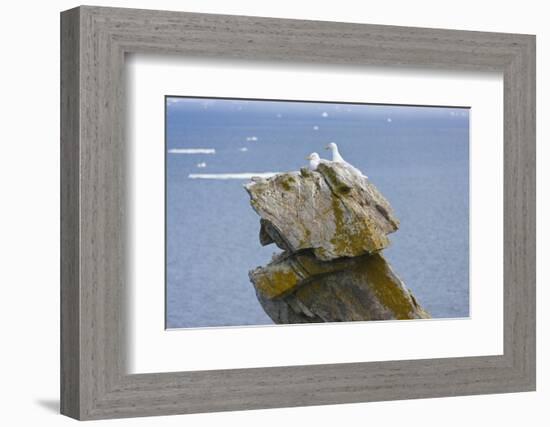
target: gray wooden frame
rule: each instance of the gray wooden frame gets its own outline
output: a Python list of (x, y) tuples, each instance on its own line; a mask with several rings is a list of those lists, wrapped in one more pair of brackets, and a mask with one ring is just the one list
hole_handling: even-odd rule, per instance
[[(535, 390), (535, 36), (525, 35), (354, 24), (82, 6), (61, 13), (61, 412), (78, 420), (312, 405)], [(492, 356), (360, 363), (127, 375), (125, 368), (125, 295), (126, 273), (124, 94), (124, 57), (129, 52), (167, 53), (190, 56), (255, 59), (354, 66), (367, 64), (463, 70), (489, 70), (504, 73), (504, 355)]]

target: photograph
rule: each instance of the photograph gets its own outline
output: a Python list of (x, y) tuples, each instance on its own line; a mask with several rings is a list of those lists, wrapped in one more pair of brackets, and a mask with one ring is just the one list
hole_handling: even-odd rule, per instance
[[(248, 426), (269, 425), (310, 424), (331, 426), (355, 419), (435, 426), (448, 419), (460, 426), (487, 418), (502, 427), (546, 419), (550, 370), (540, 369), (546, 334), (537, 334), (545, 323), (540, 282), (545, 283), (540, 241), (545, 206), (536, 190), (548, 169), (537, 167), (537, 134), (545, 116), (540, 77), (550, 75), (545, 46), (550, 34), (542, 6), (461, 4), (457, 9), (429, 4), (342, 3), (275, 2), (268, 7), (204, 0), (193, 4), (146, 2), (133, 9), (121, 2), (100, 6), (62, 4), (57, 17), (49, 2), (8, 6), (6, 27), (15, 40), (4, 38), (17, 66), (5, 67), (9, 110), (15, 113), (6, 123), (8, 131), (6, 149), (6, 187), (15, 197), (7, 202), (8, 256), (20, 252), (21, 262), (7, 262), (6, 325), (10, 345), (7, 358), (8, 425), (59, 425), (77, 420), (112, 420), (113, 424), (142, 425), (149, 416), (157, 424), (192, 423)], [(29, 121), (29, 99), (42, 108)], [(39, 78), (29, 78), (24, 71), (34, 71), (40, 63)], [(34, 31), (22, 31), (19, 16)], [(39, 335), (23, 336), (39, 324)], [(58, 148), (47, 141), (59, 135)]]
[(166, 281), (165, 286), (166, 329), (252, 326), (361, 321), (468, 318), (470, 314), (469, 265), (469, 174), (470, 108), (463, 106), (397, 105), (322, 101), (199, 97), (165, 95), (165, 240)]

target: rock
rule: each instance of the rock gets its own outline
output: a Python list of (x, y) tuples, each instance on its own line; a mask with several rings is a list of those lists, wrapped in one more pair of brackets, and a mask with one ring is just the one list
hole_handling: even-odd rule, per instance
[(331, 261), (320, 261), (309, 251), (304, 251), (294, 254), (285, 252), (274, 258), (274, 260), (265, 267), (259, 267), (249, 272), (249, 277), (254, 284), (256, 289), (262, 296), (270, 299), (280, 297), (293, 290), (304, 281), (314, 276), (337, 272), (353, 266), (354, 262), (354, 258), (343, 258)]
[(389, 245), (388, 234), (398, 230), (399, 224), (389, 203), (369, 180), (350, 165), (326, 161), (320, 163), (316, 171), (303, 169), (299, 172), (282, 173), (270, 178), (259, 178), (246, 185), (252, 207), (260, 216), (259, 240), (262, 245), (274, 243), (283, 250), (268, 265), (250, 271), (249, 276), (261, 306), (276, 324), (430, 318), (429, 314), (422, 308), (380, 252)]
[(375, 253), (389, 246), (388, 234), (398, 229), (399, 223), (387, 201), (367, 178), (343, 164), (332, 162), (323, 162), (315, 172), (304, 169), (299, 172), (286, 173), (248, 183), (245, 187), (250, 196), (250, 203), (261, 219), (260, 241), (262, 245), (274, 243), (282, 249), (291, 252), (312, 248), (316, 257), (322, 260), (330, 260), (342, 257), (354, 257), (369, 253)]
[(394, 272), (389, 264), (381, 254), (367, 255), (326, 262), (320, 261), (310, 252), (295, 254), (285, 254), (264, 267), (260, 267), (250, 272), (250, 279), (254, 283), (259, 301), (268, 315), (277, 323), (302, 323), (405, 319), (430, 318), (429, 314), (417, 303), (416, 299)]

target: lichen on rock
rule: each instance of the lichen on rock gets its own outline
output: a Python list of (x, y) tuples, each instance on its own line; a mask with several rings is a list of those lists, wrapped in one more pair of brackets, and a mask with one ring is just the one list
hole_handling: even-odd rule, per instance
[[(286, 254), (276, 259), (264, 267), (259, 267), (249, 273), (251, 281), (254, 283), (259, 300), (275, 322), (281, 321), (277, 314), (284, 305), (285, 311), (293, 310), (296, 317), (301, 316), (303, 321), (310, 319), (326, 322), (364, 320), (416, 319), (429, 317), (428, 313), (418, 304), (415, 298), (395, 273), (382, 254), (367, 255), (330, 261), (320, 261), (309, 251), (292, 255)], [(270, 313), (274, 307), (278, 308)]]
[(316, 171), (303, 169), (299, 172), (282, 173), (268, 179), (256, 179), (245, 186), (250, 196), (251, 205), (260, 217), (260, 244), (265, 245), (274, 243), (283, 250), (268, 265), (251, 270), (248, 275), (255, 288), (258, 299), (267, 314), (277, 323), (299, 323), (428, 318), (429, 314), (419, 305), (413, 295), (394, 272), (380, 251), (389, 245), (388, 234), (398, 230), (399, 223), (389, 203), (369, 180), (349, 165), (328, 161), (320, 164)]
[(251, 197), (251, 205), (261, 218), (260, 242), (264, 245), (274, 242), (282, 249), (293, 252), (311, 248), (320, 260), (329, 260), (344, 257), (354, 257), (369, 253), (375, 253), (389, 246), (388, 234), (398, 229), (400, 223), (394, 215), (390, 205), (369, 180), (343, 164), (332, 162), (319, 164), (318, 170), (314, 172), (303, 169), (300, 173), (294, 172), (279, 174), (271, 178), (261, 179), (248, 183), (245, 187)]

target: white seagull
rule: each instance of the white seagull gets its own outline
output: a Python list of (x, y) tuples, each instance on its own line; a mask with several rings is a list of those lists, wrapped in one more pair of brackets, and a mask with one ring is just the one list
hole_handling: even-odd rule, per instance
[(332, 161), (338, 163), (344, 164), (345, 165), (360, 175), (364, 176), (365, 178), (369, 178), (359, 170), (349, 163), (345, 161), (339, 152), (337, 144), (333, 142), (330, 142), (324, 149), (331, 150), (332, 154)]
[(346, 162), (340, 154), (338, 150), (338, 147), (336, 143), (332, 142), (325, 147), (325, 149), (330, 150), (331, 150), (332, 154), (332, 160), (333, 162), (342, 163), (346, 163)]
[(317, 168), (321, 161), (321, 159), (318, 154), (317, 152), (312, 152), (307, 158), (306, 156), (306, 160), (309, 160), (309, 169), (313, 171), (317, 170)]

